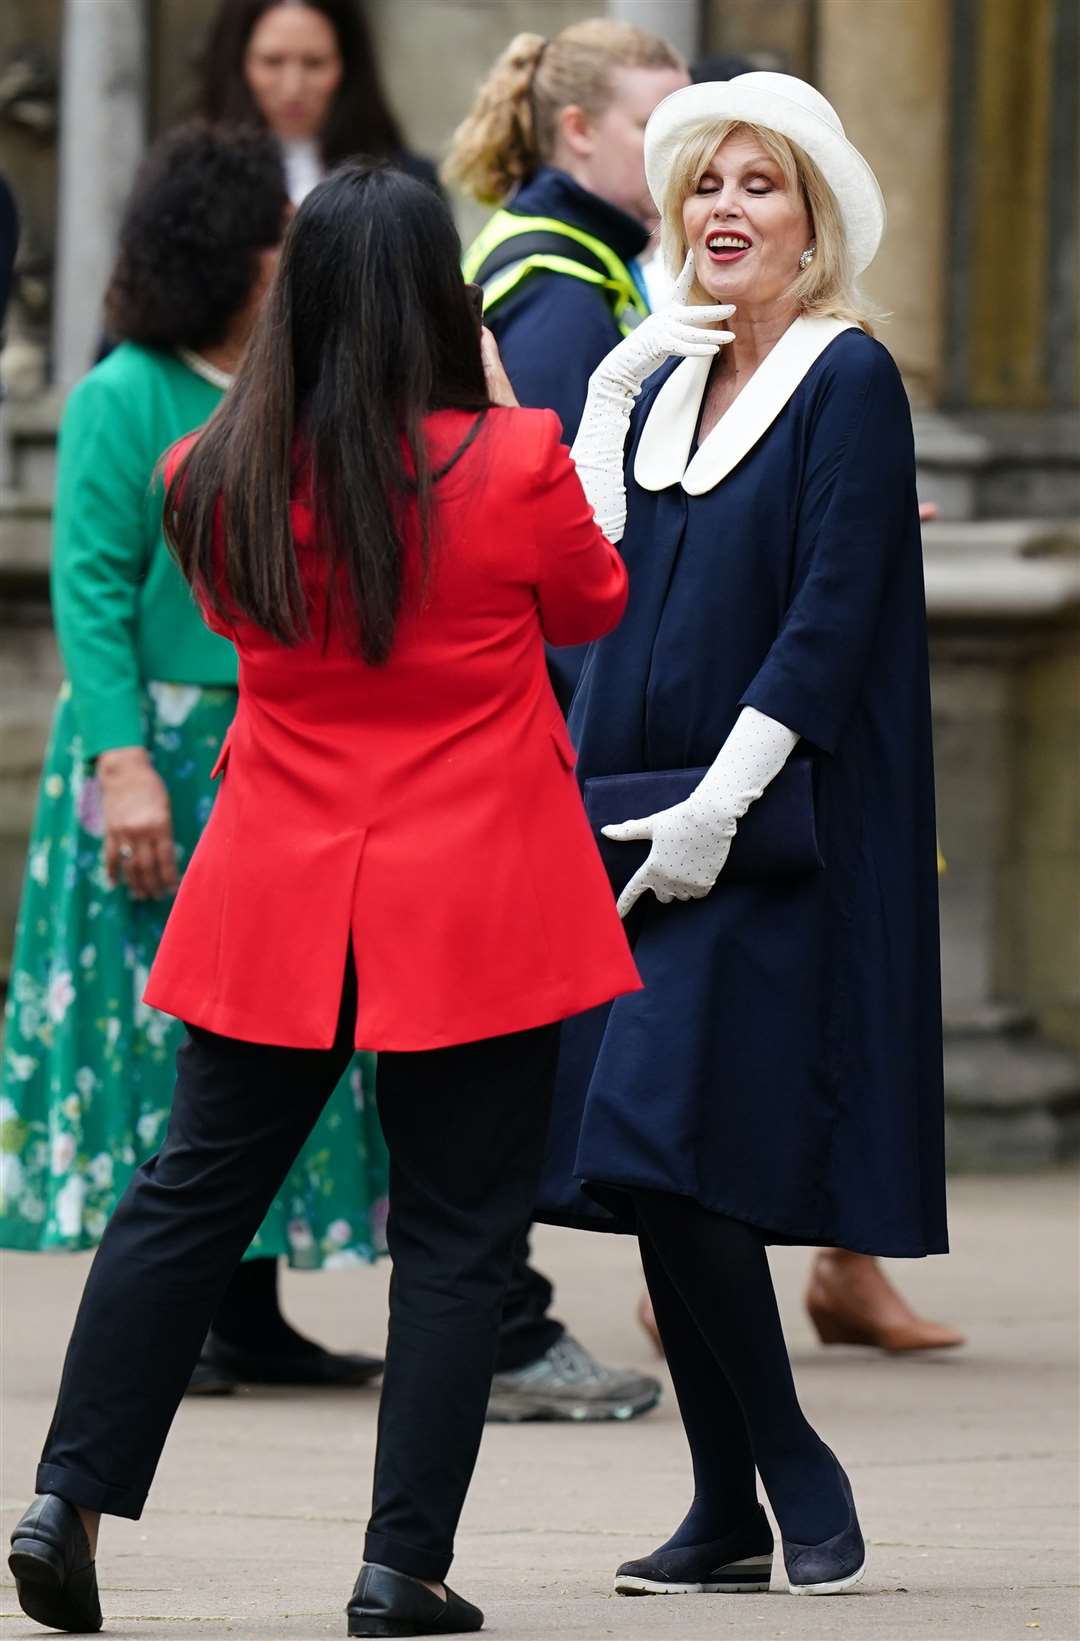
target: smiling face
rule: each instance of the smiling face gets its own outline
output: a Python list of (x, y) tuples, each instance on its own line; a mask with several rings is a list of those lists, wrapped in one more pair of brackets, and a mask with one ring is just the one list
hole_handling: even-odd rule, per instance
[(716, 149), (694, 192), (683, 202), (682, 217), (688, 247), (693, 250), (698, 284), (711, 301), (736, 302), (740, 307), (773, 305), (783, 300), (799, 274), (799, 258), (814, 239), (809, 214), (797, 181), (793, 183), (752, 132), (736, 128)]
[(329, 20), (320, 10), (296, 0), (286, 0), (264, 12), (249, 37), (243, 68), (252, 95), (269, 128), (284, 141), (316, 138), (325, 122), (342, 77), (343, 65), (337, 33)]

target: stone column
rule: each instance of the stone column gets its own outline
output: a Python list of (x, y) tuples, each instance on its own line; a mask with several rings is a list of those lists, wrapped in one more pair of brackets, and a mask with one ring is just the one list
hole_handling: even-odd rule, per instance
[(1080, 876), (1080, 714), (1077, 687), (1080, 677), (1080, 534), (1070, 527), (984, 521), (926, 526), (926, 597), (931, 630), (939, 834), (948, 867), (941, 881), (942, 953), (947, 1133), (953, 1166), (1000, 1169), (1048, 1166), (1080, 1150), (1080, 936), (1074, 911)]
[(629, 22), (666, 38), (690, 61), (699, 55), (702, 44), (702, 0), (608, 0), (607, 12), (610, 17), (622, 21)]
[(146, 139), (147, 26), (145, 0), (65, 0), (63, 16), (58, 247), (54, 377), (62, 391), (71, 386), (92, 363), (102, 328), (102, 302), (123, 206)]
[(849, 138), (863, 152), (878, 176), (888, 206), (889, 224), (883, 246), (863, 281), (867, 293), (893, 317), (881, 330), (882, 339), (896, 356), (915, 406), (926, 407), (940, 402), (944, 346), (947, 190), (949, 177), (948, 127), (949, 109), (950, 7), (941, 0), (875, 0), (869, 12), (864, 0), (819, 0), (817, 19), (816, 84), (837, 108)]

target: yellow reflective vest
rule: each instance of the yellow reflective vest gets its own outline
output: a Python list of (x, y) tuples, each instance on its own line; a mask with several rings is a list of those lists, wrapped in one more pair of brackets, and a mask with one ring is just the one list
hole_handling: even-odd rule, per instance
[(626, 263), (596, 236), (553, 218), (518, 214), (505, 209), (496, 211), (464, 255), (463, 270), (466, 279), (483, 287), (485, 315), (512, 292), (534, 271), (557, 272), (603, 288), (620, 331), (625, 337), (650, 311)]

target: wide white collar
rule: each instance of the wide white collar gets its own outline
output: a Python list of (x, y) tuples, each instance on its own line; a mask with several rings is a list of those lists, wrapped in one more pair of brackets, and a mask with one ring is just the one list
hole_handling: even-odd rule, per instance
[(855, 326), (839, 319), (799, 317), (791, 324), (691, 458), (691, 447), (712, 362), (711, 357), (687, 358), (675, 369), (656, 395), (638, 445), (634, 467), (634, 478), (642, 488), (656, 492), (678, 483), (690, 495), (704, 494), (722, 481), (755, 445), (783, 409), (817, 358), (836, 337)]

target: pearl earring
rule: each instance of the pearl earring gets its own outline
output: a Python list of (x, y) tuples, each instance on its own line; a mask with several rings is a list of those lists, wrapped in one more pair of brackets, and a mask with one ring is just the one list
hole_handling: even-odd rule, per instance
[(799, 259), (799, 267), (804, 271), (810, 266), (814, 258), (816, 251), (816, 244), (812, 244), (804, 250)]

